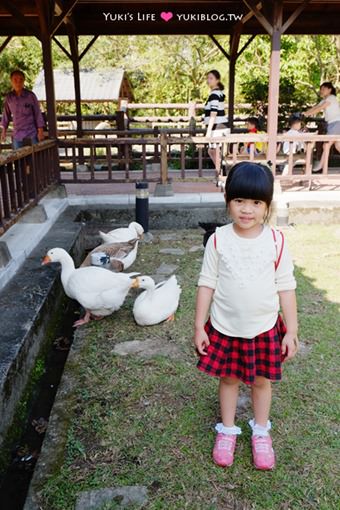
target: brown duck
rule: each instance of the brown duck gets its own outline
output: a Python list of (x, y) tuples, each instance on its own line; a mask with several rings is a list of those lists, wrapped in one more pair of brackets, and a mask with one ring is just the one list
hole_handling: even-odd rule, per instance
[(108, 268), (116, 272), (121, 272), (131, 266), (135, 260), (137, 255), (138, 243), (139, 240), (136, 238), (127, 242), (105, 243), (100, 245), (94, 249), (90, 252), (88, 254), (82, 263), (80, 267), (85, 267), (91, 265), (91, 254), (101, 252), (110, 258), (107, 266), (102, 266)]

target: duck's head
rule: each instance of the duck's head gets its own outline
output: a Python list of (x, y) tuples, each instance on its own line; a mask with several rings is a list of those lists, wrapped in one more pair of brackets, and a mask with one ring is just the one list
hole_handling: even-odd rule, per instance
[(136, 231), (137, 237), (141, 239), (142, 238), (144, 233), (144, 229), (143, 226), (136, 222), (131, 222), (129, 225), (130, 228), (134, 228)]
[(45, 256), (42, 261), (42, 265), (44, 265), (48, 264), (52, 262), (61, 262), (65, 260), (65, 258), (69, 257), (68, 253), (64, 249), (60, 248), (54, 248), (49, 250)]
[(151, 277), (147, 276), (142, 276), (134, 278), (131, 287), (132, 288), (150, 289), (154, 289), (155, 285), (154, 281)]

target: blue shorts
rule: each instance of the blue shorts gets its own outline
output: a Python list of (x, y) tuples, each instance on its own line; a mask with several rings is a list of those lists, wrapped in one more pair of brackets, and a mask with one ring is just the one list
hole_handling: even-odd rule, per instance
[(332, 135), (340, 135), (340, 121), (336, 121), (327, 124), (327, 134)]

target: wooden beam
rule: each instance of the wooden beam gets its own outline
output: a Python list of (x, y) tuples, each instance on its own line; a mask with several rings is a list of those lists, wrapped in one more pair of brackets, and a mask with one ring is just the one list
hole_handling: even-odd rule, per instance
[(60, 26), (70, 14), (72, 10), (78, 1), (79, 0), (68, 0), (63, 7), (63, 9), (61, 13), (54, 21), (51, 28), (50, 33), (51, 37), (57, 31)]
[[(254, 13), (251, 9), (247, 14), (243, 16), (241, 20), (235, 25), (235, 29), (237, 29), (237, 26), (240, 24), (244, 25), (245, 24), (254, 16)], [(262, 9), (262, 4), (263, 3), (259, 2), (256, 5), (257, 9), (260, 10)]]
[(243, 26), (241, 28), (241, 26), (237, 29), (239, 30), (234, 30), (230, 35), (229, 41), (230, 49), (230, 59), (236, 60), (237, 58), (238, 49), (240, 40), (241, 33)]
[(80, 72), (79, 65), (78, 39), (73, 27), (68, 25), (69, 41), (72, 59), (73, 69), (74, 82), (75, 98), (76, 111), (77, 133), (77, 137), (82, 137), (82, 122), (81, 99)]
[(230, 60), (230, 56), (227, 52), (214, 36), (210, 34), (209, 36), (211, 40), (212, 40), (222, 53), (228, 60)]
[(99, 35), (96, 35), (91, 39), (85, 48), (81, 53), (79, 56), (79, 63), (85, 55), (95, 42), (98, 39)]
[(5, 49), (11, 40), (12, 38), (12, 36), (7, 36), (7, 37), (3, 43), (1, 44), (0, 49), (0, 53)]
[(234, 121), (234, 113), (235, 91), (236, 63), (238, 56), (238, 49), (240, 40), (241, 32), (243, 25), (240, 25), (230, 36), (229, 42), (230, 52), (229, 66), (228, 89), (228, 115), (229, 127), (231, 131), (233, 129)]
[(248, 40), (247, 41), (238, 52), (237, 54), (237, 58), (239, 58), (239, 57), (251, 43), (254, 39), (256, 37), (255, 33), (254, 35), (250, 36)]
[(57, 36), (53, 36), (53, 40), (64, 53), (71, 61), (72, 59), (72, 57), (70, 53), (61, 43), (56, 37)]
[(48, 128), (49, 136), (52, 138), (57, 138), (57, 128), (56, 109), (55, 100), (54, 81), (53, 72), (52, 49), (52, 39), (51, 39), (48, 27), (48, 19), (50, 18), (49, 5), (45, 0), (35, 0), (38, 14), (41, 32), (41, 41), (43, 57), (44, 74), (45, 80), (46, 100), (47, 110)]
[(285, 22), (282, 27), (281, 32), (282, 34), (286, 32), (286, 31), (297, 18), (310, 2), (312, 0), (304, 0), (290, 16)]
[(43, 1), (44, 0), (35, 0), (38, 15), (40, 28), (41, 35), (41, 39), (43, 36), (45, 39), (50, 37), (48, 23), (49, 12), (48, 11), (48, 3)]
[(268, 34), (272, 35), (273, 31), (273, 28), (271, 24), (261, 11), (257, 8), (257, 2), (253, 0), (243, 0), (243, 1), (248, 8), (252, 11), (254, 15), (258, 20), (263, 27), (268, 33)]
[(273, 172), (275, 172), (276, 164), (277, 142), (278, 119), (279, 105), (280, 64), (281, 35), (283, 11), (283, 0), (276, 0), (273, 13), (273, 32), (271, 36), (271, 47), (270, 70), (269, 82), (268, 103), (267, 127), (268, 137), (268, 144), (267, 159), (273, 164)]
[(36, 38), (40, 38), (40, 34), (39, 33), (33, 26), (30, 22), (28, 17), (25, 17), (24, 15), (16, 5), (10, 0), (2, 0), (2, 3), (5, 8), (15, 19), (17, 21), (23, 26), (27, 35), (32, 35), (38, 37)]

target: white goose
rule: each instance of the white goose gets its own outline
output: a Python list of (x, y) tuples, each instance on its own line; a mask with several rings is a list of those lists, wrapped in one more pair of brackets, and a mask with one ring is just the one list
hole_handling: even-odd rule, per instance
[(78, 301), (84, 308), (86, 312), (84, 317), (74, 323), (75, 328), (90, 321), (91, 316), (98, 319), (110, 315), (121, 307), (128, 293), (130, 288), (137, 286), (135, 279), (130, 277), (139, 273), (122, 274), (124, 273), (114, 273), (109, 270), (93, 266), (80, 268), (76, 269), (72, 258), (63, 248), (54, 248), (48, 251), (42, 262), (43, 265), (53, 262), (59, 262), (61, 265), (61, 281), (65, 292), (67, 296)]
[(125, 228), (118, 228), (106, 233), (99, 231), (100, 236), (104, 242), (104, 243), (125, 242), (135, 239), (135, 238), (140, 239), (142, 238), (144, 231), (143, 226), (136, 222), (132, 222)]
[(136, 298), (133, 309), (133, 313), (136, 323), (143, 326), (157, 324), (163, 321), (167, 321), (174, 320), (176, 310), (178, 308), (181, 289), (177, 282), (177, 278), (174, 274), (168, 280), (161, 282), (156, 285), (153, 279), (148, 276), (142, 276), (135, 279), (134, 287), (138, 287), (146, 290)]

